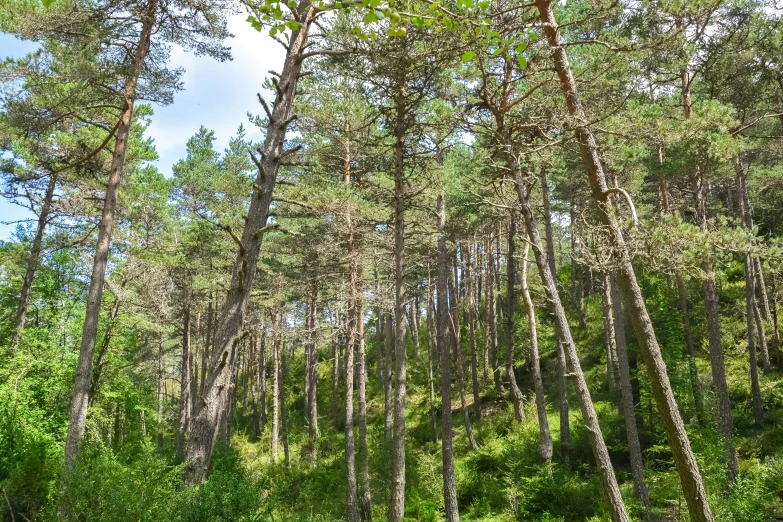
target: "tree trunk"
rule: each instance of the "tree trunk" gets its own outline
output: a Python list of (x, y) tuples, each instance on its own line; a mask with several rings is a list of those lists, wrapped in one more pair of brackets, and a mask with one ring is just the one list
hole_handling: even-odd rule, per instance
[(435, 399), (434, 382), (433, 365), (432, 361), (436, 353), (435, 346), (435, 342), (437, 335), (436, 330), (437, 330), (435, 317), (436, 313), (435, 309), (433, 291), (433, 284), (431, 275), (429, 262), (428, 261), (427, 274), (427, 287), (428, 291), (427, 298), (427, 317), (429, 334), (428, 351), (428, 380), (430, 396), (429, 398), (430, 416), (433, 438), (433, 442), (438, 443), (438, 437), (437, 422), (435, 410)]
[(280, 387), (279, 393), (280, 407), (280, 413), (281, 431), (284, 453), (284, 457), (286, 466), (290, 466), (289, 434), (287, 418), (287, 410), (285, 381), (288, 373), (287, 360), (284, 341), (281, 341), (280, 354), (280, 368), (281, 375), (279, 376), (278, 383)]
[(537, 326), (534, 305), (528, 287), (528, 268), (529, 242), (526, 241), (523, 252), (521, 286), (522, 294), (527, 314), (529, 329), (530, 355), (534, 386), (536, 407), (539, 426), (539, 458), (546, 463), (551, 463), (553, 451), (553, 444), (548, 422), (543, 384), (540, 365), (540, 361), (537, 337)]
[(394, 291), (395, 347), (394, 430), (392, 460), (392, 487), (389, 514), (389, 522), (402, 522), (404, 513), (405, 499), (406, 389), (405, 301), (406, 297), (405, 276), (405, 212), (406, 202), (405, 187), (406, 181), (404, 159), (408, 114), (405, 69), (401, 67), (401, 74), (397, 85), (398, 91), (395, 96), (395, 105), (397, 112), (395, 127), (395, 165), (394, 210)]
[(518, 299), (516, 289), (517, 265), (515, 239), (517, 232), (516, 216), (511, 210), (508, 232), (507, 279), (507, 285), (508, 303), (506, 337), (507, 344), (506, 357), (506, 375), (509, 382), (509, 386), (514, 408), (515, 417), (518, 422), (524, 422), (524, 407), (522, 394), (517, 384), (514, 368), (514, 356), (516, 337), (516, 312), (518, 304)]
[(768, 374), (771, 370), (769, 352), (766, 338), (766, 334), (762, 318), (759, 309), (758, 304), (754, 297), (753, 303), (753, 307), (755, 323), (757, 329), (761, 350), (762, 366), (764, 374)]
[(455, 522), (459, 520), (455, 475), (454, 468), (452, 414), (451, 383), (451, 362), (450, 351), (447, 347), (452, 334), (450, 313), (447, 300), (448, 256), (445, 232), (445, 208), (444, 195), (440, 193), (437, 200), (438, 240), (437, 316), (438, 328), (438, 343), (440, 347), (440, 370), (442, 413), (441, 423), (442, 427), (441, 437), (444, 493), (444, 503), (446, 518), (449, 522)]
[(619, 371), (617, 357), (617, 351), (615, 339), (615, 322), (612, 307), (610, 276), (607, 272), (602, 272), (603, 285), (602, 292), (602, 312), (607, 353), (607, 379), (609, 390), (613, 391), (617, 389), (617, 375)]
[(367, 373), (364, 321), (363, 267), (361, 262), (357, 262), (356, 322), (358, 349), (358, 362), (359, 366), (358, 377), (358, 397), (359, 441), (358, 459), (359, 463), (359, 481), (358, 490), (360, 519), (364, 522), (370, 521), (372, 517), (372, 499), (370, 485), (370, 477), (368, 464), (369, 458), (367, 435), (367, 402), (366, 395)]
[(157, 450), (159, 455), (163, 454), (164, 439), (163, 430), (163, 405), (165, 398), (165, 378), (163, 360), (163, 339), (161, 338), (159, 342), (158, 359), (158, 378), (157, 401), (157, 428), (156, 438), (157, 442)]
[(180, 416), (176, 449), (178, 461), (183, 461), (185, 446), (189, 434), (192, 406), (191, 387), (191, 381), (193, 358), (191, 347), (190, 324), (190, 307), (186, 305), (183, 316), (183, 336), (180, 381)]
[(455, 355), (457, 374), (460, 396), (461, 410), (463, 414), (463, 422), (466, 430), (466, 434), (470, 445), (473, 450), (477, 450), (478, 446), (475, 440), (466, 403), (465, 394), (464, 365), (463, 361), (461, 337), (461, 327), (459, 321), (459, 314), (458, 293), (455, 288), (454, 278), (452, 276), (448, 283), (450, 308), (451, 310), (450, 316), (452, 333), (453, 349)]
[(488, 256), (488, 262), (490, 270), (489, 279), (487, 286), (487, 298), (488, 332), (487, 337), (489, 345), (489, 354), (496, 394), (503, 394), (503, 388), (498, 358), (497, 307), (496, 289), (493, 283), (496, 278), (496, 273), (495, 252), (493, 248), (493, 240), (491, 235), (490, 238)]
[(278, 308), (275, 313), (273, 320), (274, 337), (272, 351), (272, 376), (273, 380), (272, 385), (272, 422), (271, 445), (271, 458), (273, 463), (277, 463), (279, 448), (280, 402), (280, 386), (281, 364), (280, 360), (281, 356), (281, 340), (282, 332), (279, 331), (281, 310)]
[(306, 372), (308, 376), (307, 396), (307, 412), (310, 461), (315, 464), (317, 460), (316, 440), (319, 434), (317, 408), (318, 352), (317, 347), (318, 341), (317, 316), (318, 284), (315, 279), (309, 282), (310, 286), (307, 307), (307, 318), (309, 323), (307, 327), (307, 363)]
[(614, 279), (606, 274), (605, 281), (610, 308), (613, 318), (617, 353), (619, 382), (621, 394), (621, 411), (624, 418), (635, 494), (645, 508), (648, 508), (650, 504), (649, 495), (644, 476), (643, 460), (635, 415), (634, 402), (627, 345), (625, 333), (625, 322), (619, 289)]
[(339, 413), (339, 392), (340, 370), (340, 356), (339, 345), (341, 341), (341, 333), (342, 327), (339, 323), (339, 315), (336, 313), (335, 323), (335, 327), (331, 337), (332, 357), (332, 418), (335, 429), (339, 430), (339, 424), (340, 420)]
[[(477, 354), (476, 327), (477, 303), (476, 305), (477, 285), (477, 279), (478, 269), (473, 263), (473, 258), (471, 255), (471, 247), (476, 245), (475, 239), (465, 251), (466, 255), (467, 303), (467, 320), (469, 327), (469, 331), (471, 354), (471, 368), (472, 388), (475, 414), (477, 419), (481, 419), (481, 399), (479, 391), (478, 366)], [(478, 258), (477, 254), (474, 258)]]
[[(593, 197), (598, 206), (600, 221), (607, 230), (610, 242), (616, 249), (618, 256), (618, 281), (650, 375), (651, 387), (661, 414), (690, 515), (694, 522), (712, 522), (713, 518), (708, 502), (702, 479), (674, 398), (664, 362), (652, 326), (621, 231), (608, 205), (609, 192), (600, 160), (598, 145), (587, 124), (588, 120), (581, 102), (565, 49), (562, 43), (550, 0), (535, 0), (549, 45), (555, 67), (570, 115), (576, 119), (574, 128)], [(622, 520), (628, 519), (623, 510)]]
[[(588, 437), (607, 499), (613, 522), (628, 522), (629, 520), (620, 492), (594, 407), (581, 366), (576, 348), (554, 278), (545, 257), (545, 251), (538, 230), (538, 224), (528, 198), (528, 188), (523, 178), (521, 169), (514, 159), (514, 155), (509, 150), (505, 157), (508, 166), (513, 172), (518, 198), (541, 277), (558, 333), (558, 339), (564, 340), (563, 351), (577, 387), (583, 419), (588, 432)], [(507, 148), (511, 144), (507, 141)]]
[(138, 43), (131, 59), (132, 74), (125, 81), (121, 111), (115, 134), (115, 142), (98, 232), (95, 254), (87, 297), (86, 308), (78, 359), (64, 454), (64, 463), (66, 468), (71, 467), (78, 453), (85, 431), (91, 376), (102, 298), (115, 212), (131, 126), (138, 79), (144, 67), (144, 63), (149, 50), (152, 31), (157, 12), (157, 0), (150, 0), (147, 6)]
[(383, 377), (384, 397), (384, 440), (387, 444), (391, 443), (393, 427), (393, 406), (392, 357), (394, 345), (392, 313), (386, 312), (385, 315), (384, 360), (384, 373)]
[(681, 273), (678, 269), (675, 273), (675, 279), (677, 287), (680, 308), (682, 314), (684, 331), (689, 369), (689, 375), (696, 414), (698, 422), (702, 425), (704, 416), (703, 394), (696, 364), (696, 353), (692, 333), (692, 329), (689, 314), (688, 299), (687, 290)]
[(219, 424), (222, 407), (227, 398), (226, 393), (236, 359), (235, 355), (237, 340), (243, 326), (252, 289), (263, 236), (266, 226), (281, 158), (285, 155), (283, 146), (305, 54), (309, 28), (318, 11), (314, 4), (304, 4), (299, 13), (300, 27), (291, 33), (281, 74), (275, 83), (277, 91), (262, 149), (263, 154), (260, 160), (253, 159), (259, 168), (232, 274), (231, 283), (217, 325), (215, 348), (210, 362), (211, 370), (202, 395), (198, 416), (194, 419), (192, 433), (187, 450), (187, 465), (184, 470), (185, 481), (191, 485), (205, 481), (212, 453), (214, 427)]
[[(755, 297), (753, 259), (751, 253), (745, 252), (745, 278), (746, 320), (751, 382), (752, 407), (754, 416), (754, 423), (757, 428), (763, 428), (764, 424), (763, 404), (761, 396), (758, 372), (758, 364), (754, 332), (754, 318), (758, 312)], [(736, 189), (739, 209), (743, 226), (748, 230), (752, 230), (753, 226), (752, 214), (745, 197), (747, 193), (744, 168), (738, 156), (735, 161)]]
[(12, 354), (16, 350), (22, 335), (26, 320), (26, 314), (35, 273), (37, 270), (41, 254), (43, 237), (51, 209), (53, 197), (57, 181), (57, 173), (55, 172), (50, 175), (48, 184), (39, 215), (36, 233), (33, 240), (20, 295), (14, 330), (14, 336), (12, 342)]
[(418, 296), (415, 296), (411, 304), (408, 319), (412, 341), (414, 346), (414, 352), (416, 368), (420, 370), (421, 366), (420, 341), (419, 334), (418, 300)]

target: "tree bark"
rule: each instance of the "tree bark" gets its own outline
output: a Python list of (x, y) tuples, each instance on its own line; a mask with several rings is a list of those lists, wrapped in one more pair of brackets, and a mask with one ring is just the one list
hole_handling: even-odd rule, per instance
[(615, 247), (618, 266), (618, 281), (650, 375), (651, 386), (673, 454), (691, 519), (695, 522), (712, 522), (713, 518), (708, 502), (702, 479), (672, 392), (665, 366), (633, 267), (620, 229), (608, 205), (609, 192), (600, 159), (598, 146), (587, 124), (588, 120), (581, 102), (576, 84), (552, 9), (551, 0), (535, 0), (543, 26), (569, 114), (577, 120), (574, 128), (593, 197), (598, 206), (600, 220), (609, 233), (610, 244)]
[(509, 382), (509, 388), (513, 404), (515, 417), (518, 422), (525, 422), (524, 410), (523, 397), (517, 383), (514, 368), (514, 356), (516, 337), (516, 312), (518, 305), (518, 298), (516, 290), (517, 265), (515, 240), (517, 232), (516, 218), (513, 211), (511, 211), (508, 232), (508, 251), (506, 268), (507, 272), (507, 293), (508, 305), (506, 331), (507, 348), (506, 353), (506, 376)]
[(471, 254), (472, 247), (476, 245), (475, 239), (464, 252), (466, 257), (466, 268), (465, 275), (467, 287), (467, 320), (469, 327), (469, 333), (471, 353), (471, 369), (472, 389), (476, 419), (481, 419), (481, 399), (479, 391), (478, 366), (477, 354), (476, 325), (477, 306), (476, 302), (477, 288), (477, 277), (478, 272), (477, 268), (473, 263), (474, 258)]
[(307, 409), (308, 427), (309, 447), (310, 453), (309, 458), (314, 465), (317, 460), (316, 440), (319, 434), (318, 424), (317, 403), (318, 359), (317, 347), (318, 341), (317, 318), (318, 284), (315, 279), (309, 282), (308, 308), (307, 313), (309, 320), (308, 330), (307, 334), (308, 338), (307, 347), (307, 360), (308, 364), (306, 370), (308, 377), (307, 396)]
[[(758, 313), (755, 298), (753, 256), (747, 251), (745, 257), (745, 279), (746, 319), (748, 346), (750, 365), (752, 408), (754, 416), (754, 423), (757, 428), (763, 428), (764, 424), (763, 404), (760, 389), (758, 370), (758, 364), (754, 331), (754, 322), (755, 314)], [(746, 193), (744, 168), (738, 156), (735, 162), (736, 188), (738, 204), (741, 215), (742, 225), (748, 230), (752, 230), (753, 226), (752, 214), (746, 200)]]
[(184, 456), (185, 445), (189, 435), (192, 406), (192, 398), (190, 393), (192, 386), (191, 380), (192, 372), (193, 356), (191, 345), (190, 325), (191, 321), (190, 306), (186, 306), (183, 315), (183, 328), (182, 351), (180, 379), (180, 417), (177, 438), (177, 444), (176, 449), (178, 462), (183, 460)]
[(98, 232), (95, 254), (88, 293), (77, 366), (64, 453), (64, 463), (66, 468), (71, 468), (78, 453), (85, 431), (90, 385), (102, 297), (119, 188), (122, 178), (136, 95), (136, 88), (149, 48), (158, 7), (157, 0), (150, 0), (147, 5), (138, 42), (131, 58), (131, 74), (125, 81), (120, 117), (115, 133), (115, 142)]
[(406, 297), (405, 276), (405, 210), (406, 204), (405, 185), (406, 181), (404, 159), (408, 115), (405, 68), (401, 67), (395, 96), (396, 118), (394, 130), (395, 139), (394, 198), (394, 287), (395, 351), (394, 426), (392, 460), (392, 487), (389, 514), (389, 522), (402, 522), (405, 503), (406, 389), (406, 350), (405, 327), (405, 301)]
[(609, 390), (613, 391), (617, 389), (617, 376), (619, 372), (617, 357), (617, 349), (615, 339), (615, 320), (612, 311), (612, 306), (610, 277), (607, 272), (602, 272), (602, 279), (603, 285), (602, 292), (602, 312), (607, 353), (607, 379)]
[(432, 361), (436, 354), (435, 343), (437, 335), (436, 316), (433, 291), (434, 287), (430, 271), (430, 266), (428, 261), (427, 274), (427, 287), (428, 291), (427, 296), (427, 318), (429, 334), (428, 351), (428, 381), (430, 396), (429, 395), (430, 416), (433, 438), (433, 442), (438, 443), (438, 435), (437, 422), (435, 410), (435, 401), (434, 380), (433, 365)]
[(503, 388), (498, 357), (497, 310), (497, 304), (496, 289), (493, 283), (496, 278), (496, 271), (495, 252), (493, 248), (493, 239), (490, 235), (488, 257), (488, 261), (490, 272), (487, 287), (487, 311), (489, 354), (495, 388), (495, 391), (499, 394), (503, 393)]
[(284, 63), (279, 77), (276, 82), (276, 95), (262, 149), (263, 154), (260, 160), (255, 160), (258, 170), (251, 201), (232, 273), (231, 283), (217, 325), (215, 348), (210, 361), (211, 370), (200, 399), (201, 406), (193, 424), (192, 435), (187, 448), (187, 464), (183, 473), (186, 482), (191, 484), (202, 483), (205, 479), (209, 468), (214, 442), (214, 427), (218, 424), (236, 359), (235, 355), (238, 339), (243, 326), (252, 289), (263, 236), (266, 226), (280, 162), (285, 153), (283, 146), (305, 54), (308, 32), (318, 10), (314, 4), (302, 4), (299, 14), (299, 28), (291, 33)]
[(392, 360), (392, 356), (394, 347), (393, 326), (392, 313), (386, 312), (384, 345), (384, 373), (383, 377), (384, 397), (384, 441), (391, 444), (393, 428), (393, 401)]
[(452, 333), (453, 349), (455, 357), (460, 397), (461, 410), (463, 414), (463, 422), (466, 430), (466, 434), (470, 445), (473, 450), (479, 449), (473, 433), (465, 397), (465, 390), (464, 367), (462, 351), (461, 334), (461, 327), (459, 321), (459, 301), (458, 293), (455, 287), (454, 277), (448, 279), (449, 299), (451, 312), (450, 316)]
[(279, 308), (275, 311), (272, 325), (274, 337), (272, 351), (272, 410), (271, 455), (272, 462), (276, 463), (278, 458), (279, 448), (280, 414), (280, 386), (281, 364), (280, 360), (281, 356), (281, 339), (282, 332), (279, 331), (280, 319), (281, 312)]
[(43, 236), (48, 220), (51, 209), (53, 197), (57, 181), (57, 173), (53, 172), (50, 176), (38, 219), (37, 229), (33, 240), (20, 295), (16, 318), (12, 343), (12, 353), (15, 352), (21, 339), (26, 320), (26, 314), (32, 288), (33, 280), (39, 264), (42, 247)]
[(529, 242), (526, 241), (523, 252), (521, 286), (522, 295), (527, 314), (529, 330), (530, 355), (535, 395), (536, 408), (539, 426), (539, 458), (546, 463), (550, 463), (553, 455), (553, 443), (549, 427), (546, 406), (540, 363), (537, 335), (537, 326), (534, 306), (528, 286), (528, 276)]
[(366, 395), (367, 373), (364, 320), (363, 275), (363, 268), (360, 260), (357, 265), (356, 320), (358, 351), (358, 362), (359, 366), (358, 377), (358, 396), (359, 440), (358, 460), (359, 464), (359, 481), (358, 490), (360, 519), (364, 522), (372, 520), (372, 499), (370, 486), (369, 457), (367, 435), (367, 402)]
[(649, 494), (644, 477), (643, 461), (636, 420), (627, 344), (625, 333), (625, 322), (619, 289), (614, 278), (607, 275), (604, 282), (608, 287), (609, 304), (613, 319), (617, 353), (619, 382), (621, 394), (621, 410), (625, 423), (634, 488), (634, 493), (645, 508), (650, 506)]
[(458, 522), (459, 518), (454, 468), (451, 385), (451, 362), (450, 351), (447, 347), (452, 334), (450, 313), (447, 300), (448, 256), (445, 232), (445, 208), (444, 195), (440, 193), (437, 200), (438, 240), (437, 316), (438, 328), (438, 343), (440, 347), (440, 369), (442, 416), (441, 420), (442, 430), (441, 436), (444, 494), (444, 503), (446, 519), (450, 522)]

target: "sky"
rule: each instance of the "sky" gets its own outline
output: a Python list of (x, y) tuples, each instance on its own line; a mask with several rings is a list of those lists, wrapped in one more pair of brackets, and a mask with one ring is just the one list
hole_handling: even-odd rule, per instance
[[(172, 51), (171, 66), (185, 68), (183, 78), (184, 90), (175, 95), (173, 104), (164, 107), (155, 104), (151, 125), (146, 134), (154, 139), (159, 158), (155, 165), (165, 176), (171, 176), (171, 166), (185, 156), (185, 146), (189, 137), (196, 133), (201, 125), (216, 132), (215, 148), (220, 152), (224, 149), (240, 124), (244, 124), (248, 139), (257, 140), (261, 137), (260, 130), (248, 122), (247, 113), (259, 114), (263, 112), (255, 95), (260, 92), (269, 100), (269, 93), (263, 93), (261, 87), (270, 70), (280, 70), (284, 57), (284, 49), (270, 37), (256, 31), (245, 20), (247, 14), (232, 16), (228, 22), (229, 30), (234, 36), (227, 44), (232, 47), (233, 61), (221, 63), (207, 57), (196, 57), (177, 48)], [(9, 57), (20, 57), (36, 48), (35, 43), (19, 41), (7, 34), (0, 33), (0, 60)], [(31, 212), (0, 197), (0, 221), (12, 221), (34, 217)], [(16, 224), (7, 225), (0, 223), (0, 240), (8, 240)]]

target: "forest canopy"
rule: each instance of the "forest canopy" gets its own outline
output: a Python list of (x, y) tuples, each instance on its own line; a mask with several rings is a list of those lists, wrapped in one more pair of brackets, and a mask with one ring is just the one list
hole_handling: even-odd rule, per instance
[[(783, 518), (783, 358), (777, 306), (783, 295), (783, 9), (776, 0), (535, 0), (528, 3), (498, 0), (0, 0), (0, 32), (35, 45), (32, 52), (0, 62), (0, 194), (33, 217), (19, 221), (0, 248), (0, 519), (15, 521), (420, 521), (753, 522)], [(228, 19), (238, 16), (256, 32), (262, 51), (281, 46), (285, 58), (245, 102), (248, 116), (222, 151), (214, 130), (203, 125), (186, 141), (184, 156), (164, 170), (151, 132), (156, 108), (177, 103), (188, 77), (171, 56), (182, 51), (216, 63), (234, 59)], [(260, 66), (242, 54), (248, 72)]]

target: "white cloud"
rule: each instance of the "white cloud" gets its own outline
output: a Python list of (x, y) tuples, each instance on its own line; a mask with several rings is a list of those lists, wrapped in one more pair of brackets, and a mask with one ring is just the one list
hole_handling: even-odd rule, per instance
[(178, 49), (173, 51), (171, 66), (185, 68), (183, 80), (185, 90), (176, 94), (172, 105), (164, 107), (157, 106), (148, 133), (154, 140), (161, 159), (156, 164), (163, 174), (169, 176), (174, 163), (184, 157), (186, 141), (202, 125), (216, 132), (216, 150), (223, 150), (241, 122), (244, 124), (250, 138), (257, 139), (261, 136), (259, 129), (248, 124), (246, 113), (262, 113), (255, 94), (262, 92), (262, 86), (269, 70), (280, 70), (284, 57), (284, 49), (265, 34), (254, 30), (245, 20), (247, 15), (236, 15), (229, 19), (229, 30), (236, 36), (228, 42), (232, 49), (233, 61), (220, 63), (208, 57), (197, 57)]

